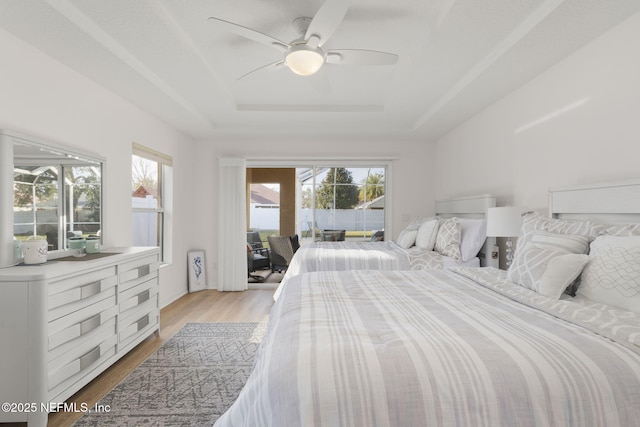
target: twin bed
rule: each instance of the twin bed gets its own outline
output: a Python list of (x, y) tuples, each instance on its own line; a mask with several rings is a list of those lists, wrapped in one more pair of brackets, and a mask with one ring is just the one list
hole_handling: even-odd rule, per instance
[[(564, 188), (550, 191), (551, 218), (534, 215), (525, 217), (514, 260), (515, 269), (455, 267), (448, 270), (371, 270), (315, 271), (290, 276), (271, 312), (268, 330), (257, 355), (254, 370), (235, 404), (217, 421), (216, 426), (454, 426), (640, 426), (640, 225), (640, 181), (613, 185)], [(574, 295), (564, 292), (577, 278), (580, 282)], [(598, 214), (597, 221), (588, 220), (585, 215)], [(633, 224), (611, 226), (622, 221)]]
[[(400, 234), (397, 241), (373, 242), (316, 242), (302, 246), (298, 249), (274, 295), (276, 300), (291, 277), (304, 273), (319, 271), (384, 270), (433, 270), (459, 266), (484, 266), (488, 257), (486, 248), (493, 248), (494, 238), (486, 239), (486, 228), (485, 217), (487, 209), (496, 206), (496, 198), (490, 194), (439, 201), (435, 203), (435, 217), (421, 218), (413, 220)], [(459, 229), (458, 236), (445, 231), (445, 223), (456, 222)], [(446, 248), (451, 245), (462, 249), (459, 253), (450, 253)]]

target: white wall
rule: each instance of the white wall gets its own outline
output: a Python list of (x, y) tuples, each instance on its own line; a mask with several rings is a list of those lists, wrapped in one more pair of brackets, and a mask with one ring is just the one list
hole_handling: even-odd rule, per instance
[(199, 141), (196, 167), (201, 177), (199, 181), (201, 188), (201, 208), (197, 213), (196, 221), (201, 227), (194, 243), (206, 250), (209, 286), (215, 289), (217, 277), (217, 254), (219, 249), (217, 244), (218, 180), (218, 157), (265, 158), (321, 158), (358, 159), (369, 157), (384, 157), (395, 158), (392, 165), (392, 221), (395, 236), (411, 217), (433, 214), (435, 195), (435, 170), (434, 145), (423, 143), (399, 143), (387, 140), (373, 141), (328, 138), (328, 140), (310, 140), (304, 137), (298, 137), (266, 142), (262, 140), (240, 142), (236, 140), (218, 141)]
[(131, 242), (131, 145), (134, 141), (174, 157), (174, 185), (181, 190), (174, 193), (173, 232), (173, 263), (160, 271), (161, 304), (165, 305), (187, 291), (186, 255), (194, 234), (192, 206), (194, 197), (191, 191), (194, 175), (192, 165), (195, 154), (195, 142), (162, 122), (7, 33), (0, 30), (0, 51), (3, 55), (0, 76), (0, 128), (29, 135), (56, 144), (68, 146), (77, 151), (86, 152), (106, 158), (104, 205), (104, 239), (107, 246), (129, 246)]
[(478, 193), (494, 193), (500, 204), (522, 205), (547, 213), (547, 189), (551, 187), (635, 178), (640, 177), (640, 58), (638, 47), (640, 36), (640, 13), (621, 24), (458, 127), (437, 141), (437, 197), (441, 198)]

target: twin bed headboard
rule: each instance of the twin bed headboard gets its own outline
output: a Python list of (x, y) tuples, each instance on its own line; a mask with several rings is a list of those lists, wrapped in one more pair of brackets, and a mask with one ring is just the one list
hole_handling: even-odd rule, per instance
[(450, 217), (455, 216), (463, 218), (485, 218), (488, 208), (496, 206), (496, 197), (485, 193), (484, 195), (456, 198), (444, 200), (437, 200), (435, 203), (435, 211), (436, 215), (444, 217)]
[(549, 215), (556, 218), (569, 219), (590, 220), (605, 224), (628, 223), (640, 223), (640, 179), (621, 181), (595, 184), (549, 188)]
[[(640, 223), (640, 179), (573, 186), (555, 187), (549, 189), (549, 216), (564, 219), (589, 220), (604, 224)], [(487, 209), (496, 206), (496, 197), (489, 194), (435, 201), (435, 214), (442, 217), (479, 218), (485, 218)], [(495, 238), (489, 237), (479, 255), (481, 259), (481, 265), (493, 265), (492, 260), (486, 256), (495, 243)]]
[[(437, 216), (445, 217), (474, 218), (486, 218), (488, 208), (496, 207), (496, 197), (489, 194), (482, 195), (441, 200), (435, 201), (435, 212)], [(498, 266), (498, 260), (491, 257), (491, 253), (496, 241), (496, 237), (487, 237), (484, 245), (478, 254), (481, 266)]]

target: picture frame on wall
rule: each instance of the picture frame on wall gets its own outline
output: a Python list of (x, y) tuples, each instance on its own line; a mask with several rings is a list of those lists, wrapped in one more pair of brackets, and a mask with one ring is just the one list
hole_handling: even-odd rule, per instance
[(194, 292), (206, 289), (205, 253), (201, 250), (193, 250), (188, 252), (188, 257), (189, 283), (188, 281), (189, 288), (189, 292)]

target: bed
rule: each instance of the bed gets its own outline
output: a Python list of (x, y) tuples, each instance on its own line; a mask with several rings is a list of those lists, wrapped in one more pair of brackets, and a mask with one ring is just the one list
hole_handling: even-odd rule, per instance
[[(508, 272), (492, 268), (455, 267), (449, 270), (383, 270), (319, 271), (293, 275), (271, 311), (267, 333), (258, 352), (253, 371), (235, 404), (214, 424), (218, 427), (237, 426), (363, 426), (640, 426), (640, 192), (640, 181), (621, 184), (550, 190), (551, 217), (532, 215), (524, 219), (512, 267)], [(607, 218), (601, 223), (584, 218), (590, 211)], [(554, 292), (538, 285), (543, 282), (555, 285)], [(577, 277), (580, 282), (575, 292), (568, 292)], [(616, 213), (612, 224), (608, 213), (612, 208)], [(580, 215), (580, 221), (564, 219)], [(602, 203), (587, 201), (597, 196)], [(530, 263), (524, 275), (523, 262)]]
[(290, 263), (280, 285), (274, 295), (274, 299), (278, 298), (282, 288), (289, 278), (298, 274), (315, 271), (368, 270), (420, 270), (443, 269), (455, 266), (484, 266), (488, 264), (487, 248), (492, 248), (496, 238), (486, 238), (486, 224), (485, 219), (487, 208), (496, 206), (496, 198), (490, 194), (436, 201), (435, 206), (436, 216), (415, 219), (402, 230), (396, 241), (374, 242), (313, 242), (299, 248)]

